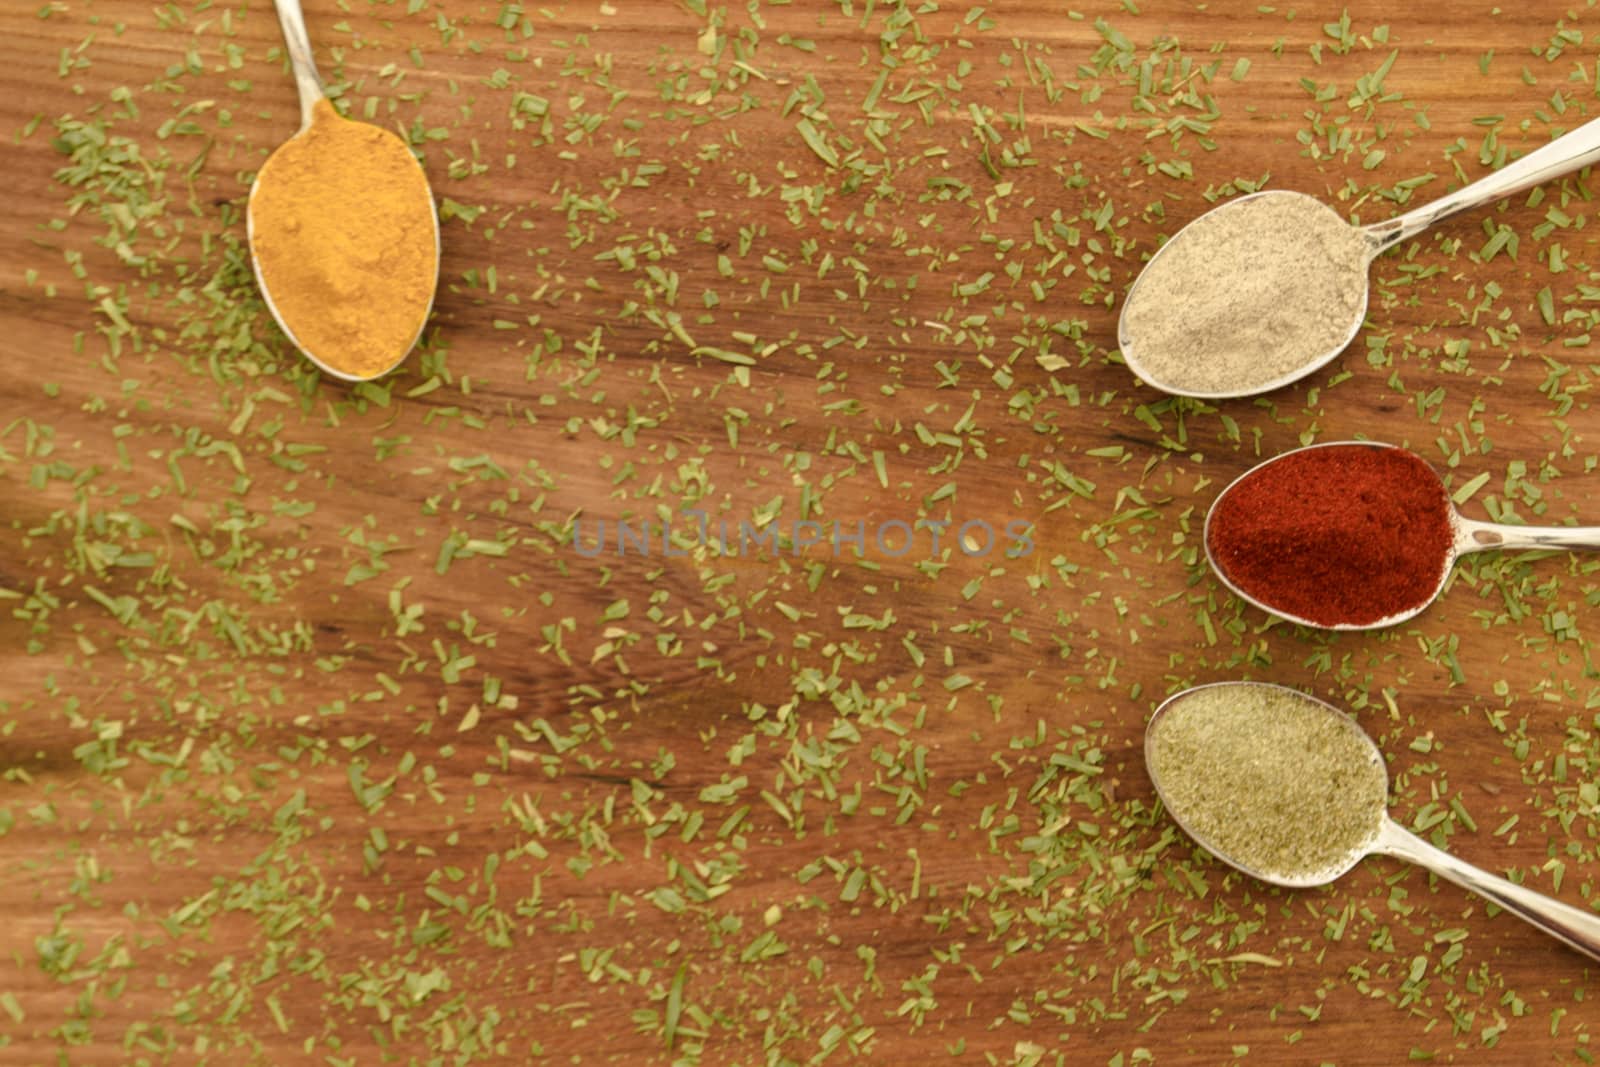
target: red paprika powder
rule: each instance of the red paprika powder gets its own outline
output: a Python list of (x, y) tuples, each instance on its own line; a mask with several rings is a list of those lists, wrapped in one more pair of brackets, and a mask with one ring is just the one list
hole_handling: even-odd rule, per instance
[(1366, 626), (1421, 607), (1432, 598), (1453, 555), (1453, 510), (1442, 483), (1423, 459), (1408, 451), (1388, 445), (1338, 444), (1293, 450), (1247, 473), (1215, 502), (1207, 519), (1206, 540), (1213, 564), (1232, 585), (1273, 611), (1322, 626)]

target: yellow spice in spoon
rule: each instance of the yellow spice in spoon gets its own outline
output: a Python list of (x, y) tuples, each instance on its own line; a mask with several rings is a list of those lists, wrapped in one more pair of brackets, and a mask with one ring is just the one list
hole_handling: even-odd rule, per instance
[(258, 173), (247, 207), (249, 240), (258, 280), (279, 320), (295, 345), (325, 368), (350, 379), (370, 379), (395, 367), (413, 347), (431, 308), (438, 274), (437, 217), (427, 177), (399, 137), (375, 125), (343, 119), (326, 99), (315, 103), (312, 124), (273, 153)]

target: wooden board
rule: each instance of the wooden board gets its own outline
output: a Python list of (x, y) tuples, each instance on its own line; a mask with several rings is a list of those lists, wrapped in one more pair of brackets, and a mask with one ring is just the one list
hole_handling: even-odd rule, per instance
[[(0, 114), (11, 137), (0, 209), (0, 333), (13, 370), (0, 387), (0, 839), (0, 1062), (627, 1062), (782, 1063), (1577, 1062), (1591, 1055), (1593, 964), (1424, 872), (1373, 859), (1327, 890), (1282, 892), (1230, 872), (1185, 840), (1156, 805), (1140, 754), (1144, 721), (1162, 697), (1194, 682), (1253, 677), (1299, 687), (1352, 709), (1387, 754), (1395, 816), (1466, 858), (1582, 907), (1594, 899), (1598, 741), (1594, 563), (1581, 557), (1477, 556), (1413, 624), (1370, 635), (1301, 632), (1238, 604), (1204, 567), (1199, 528), (1216, 489), (1261, 459), (1304, 442), (1366, 436), (1411, 446), (1447, 475), (1469, 515), (1558, 524), (1595, 517), (1591, 346), (1597, 256), (1586, 175), (1446, 223), (1379, 260), (1367, 330), (1337, 363), (1300, 384), (1254, 400), (1179, 404), (1133, 379), (1114, 353), (1117, 301), (1157, 243), (1217, 199), (1254, 186), (1306, 190), (1364, 222), (1425, 202), (1580, 124), (1595, 108), (1595, 26), (1542, 5), (1352, 3), (1343, 22), (1268, 4), (752, 4), (310, 3), (323, 74), (351, 111), (411, 136), (442, 203), (444, 255), (437, 310), (423, 349), (380, 387), (318, 381), (264, 315), (244, 259), (242, 210), (251, 175), (297, 120), (270, 7), (58, 1), (0, 11)], [(807, 546), (741, 541), (770, 519)], [(648, 554), (617, 536), (652, 528)]]

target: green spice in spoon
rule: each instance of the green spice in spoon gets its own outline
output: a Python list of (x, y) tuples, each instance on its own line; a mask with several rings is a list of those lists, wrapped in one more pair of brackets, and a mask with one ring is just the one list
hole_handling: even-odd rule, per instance
[(1263, 881), (1296, 888), (1324, 885), (1350, 870), (1366, 855), (1382, 853), (1406, 859), (1484, 897), (1586, 955), (1600, 960), (1600, 916), (1567, 905), (1463, 862), (1402, 828), (1386, 813), (1387, 779), (1380, 751), (1353, 719), (1322, 701), (1290, 689), (1261, 683), (1235, 682), (1202, 686), (1177, 693), (1156, 710), (1146, 730), (1145, 755), (1152, 781), (1169, 815), (1195, 840), (1218, 858)]

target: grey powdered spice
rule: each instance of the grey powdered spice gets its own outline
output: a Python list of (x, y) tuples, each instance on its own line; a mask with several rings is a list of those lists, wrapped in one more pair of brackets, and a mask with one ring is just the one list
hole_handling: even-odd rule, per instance
[(1200, 395), (1242, 395), (1287, 382), (1346, 341), (1365, 309), (1368, 245), (1365, 237), (1330, 208), (1307, 195), (1271, 191), (1230, 202), (1196, 219), (1150, 261), (1130, 294), (1120, 324), (1121, 343), (1130, 367), (1155, 386)]
[(1172, 701), (1153, 726), (1146, 748), (1150, 771), (1169, 813), (1206, 848), (1223, 858), (1261, 874), (1291, 882), (1317, 881), (1342, 871), (1378, 831), (1386, 805), (1387, 779), (1379, 756), (1354, 721), (1304, 695), (1273, 686), (1240, 684), (1201, 687)]

